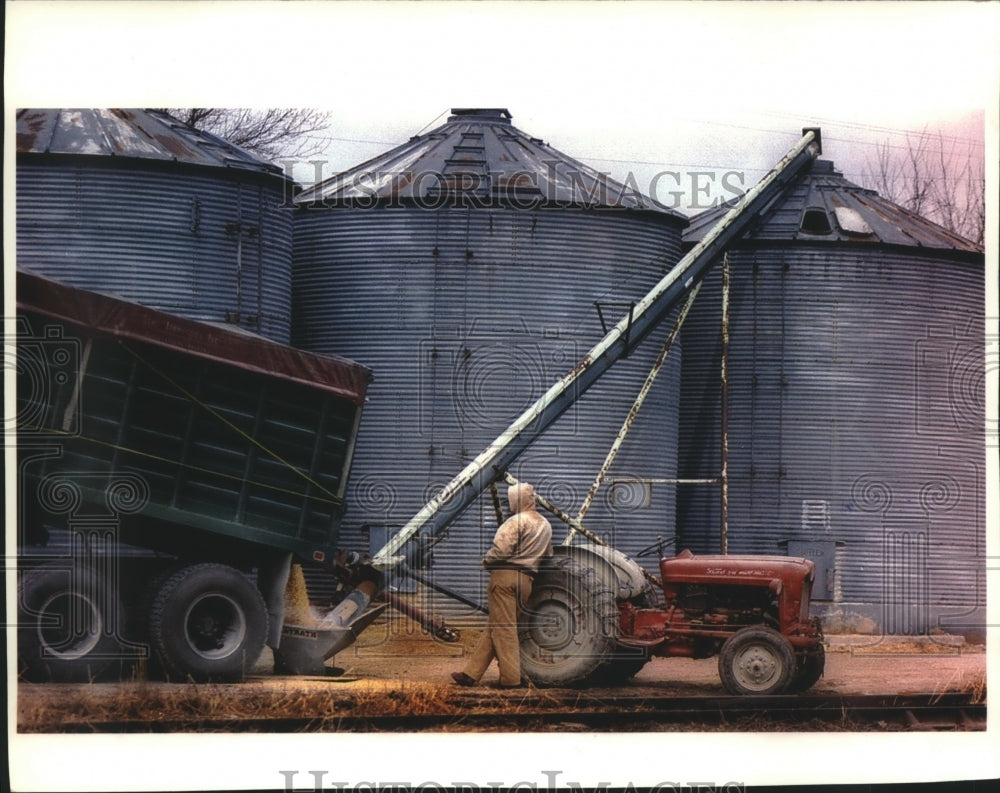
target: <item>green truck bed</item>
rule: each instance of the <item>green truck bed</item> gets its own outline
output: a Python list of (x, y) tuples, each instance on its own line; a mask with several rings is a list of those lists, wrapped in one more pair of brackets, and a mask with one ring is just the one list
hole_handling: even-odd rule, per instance
[(370, 371), (347, 359), (309, 354), (232, 328), (190, 321), (104, 295), (77, 289), (22, 271), (17, 275), (18, 431), (21, 498), (27, 504), (21, 522), (43, 520), (61, 512), (72, 525), (74, 515), (107, 513), (122, 517), (131, 529), (128, 542), (154, 549), (175, 550), (176, 544), (233, 538), (254, 545), (288, 550), (322, 563), (336, 550), (347, 479)]

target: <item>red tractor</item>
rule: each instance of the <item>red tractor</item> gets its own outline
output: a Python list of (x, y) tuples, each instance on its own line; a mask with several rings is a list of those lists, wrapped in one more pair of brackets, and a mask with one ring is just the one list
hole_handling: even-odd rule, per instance
[(765, 695), (805, 691), (821, 677), (824, 667), (824, 645), (820, 620), (809, 615), (814, 566), (810, 560), (788, 557), (738, 556), (694, 556), (689, 550), (660, 561), (662, 603), (648, 582), (650, 578), (633, 560), (612, 549), (590, 544), (558, 547), (556, 555), (536, 579), (520, 632), (524, 672), (538, 685), (614, 684), (633, 676), (652, 656), (719, 657), (719, 674), (725, 688), (731, 693)]

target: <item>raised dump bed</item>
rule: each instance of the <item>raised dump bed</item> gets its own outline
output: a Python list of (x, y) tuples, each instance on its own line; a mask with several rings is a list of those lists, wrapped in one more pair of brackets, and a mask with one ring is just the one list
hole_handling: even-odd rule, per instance
[[(205, 613), (176, 617), (193, 623), (170, 628), (190, 645), (194, 619), (202, 626), (232, 618), (239, 624), (218, 628), (192, 664), (173, 663), (177, 675), (229, 677), (257, 659), (268, 627), (261, 593), (244, 591), (245, 573), (281, 565), (289, 555), (329, 564), (336, 554), (347, 479), (370, 370), (346, 359), (310, 354), (227, 327), (193, 322), (108, 296), (80, 290), (22, 271), (17, 274), (18, 325), (19, 555), (24, 569), (43, 556), (48, 563), (22, 582), (22, 666), (68, 678), (96, 672), (91, 654), (115, 654), (134, 643), (124, 624), (148, 626), (151, 616), (171, 613), (171, 604), (157, 601), (165, 586), (177, 597), (202, 602)], [(150, 636), (153, 647), (173, 640)], [(149, 560), (170, 558), (169, 568)]]

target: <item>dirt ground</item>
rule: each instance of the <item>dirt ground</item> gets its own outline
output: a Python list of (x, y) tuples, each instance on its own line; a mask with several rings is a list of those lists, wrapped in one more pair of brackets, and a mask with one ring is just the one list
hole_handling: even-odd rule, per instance
[[(827, 658), (824, 677), (811, 689), (811, 693), (850, 695), (875, 694), (934, 693), (965, 690), (985, 678), (986, 660), (985, 648), (980, 645), (968, 645), (953, 637), (922, 637), (918, 639), (863, 636), (828, 637)], [(386, 632), (381, 641), (373, 641), (367, 632), (362, 637), (363, 641), (337, 656), (334, 663), (345, 670), (344, 679), (361, 681), (450, 683), (450, 673), (461, 669), (478, 636), (478, 630), (463, 630), (460, 643), (447, 645), (426, 635), (396, 635)], [(673, 693), (686, 696), (714, 696), (726, 694), (718, 678), (717, 659), (654, 658), (625, 686), (636, 693)], [(485, 688), (498, 684), (495, 663), (481, 682)], [(266, 671), (268, 658), (263, 658), (258, 670)], [(378, 636), (377, 626), (372, 626), (372, 634)]]
[[(389, 716), (517, 708), (525, 690), (499, 690), (495, 664), (477, 689), (460, 688), (452, 683), (449, 673), (460, 670), (478, 635), (478, 629), (463, 630), (460, 643), (446, 644), (421, 633), (381, 631), (374, 625), (358, 644), (339, 654), (333, 662), (344, 670), (341, 675), (274, 676), (270, 652), (266, 650), (250, 676), (243, 684), (192, 684), (149, 681), (139, 678), (126, 682), (75, 684), (20, 683), (17, 692), (18, 730), (30, 732), (60, 732), (68, 726), (134, 721), (144, 724), (181, 719), (266, 719), (301, 716), (305, 713)], [(825, 675), (808, 693), (824, 695), (972, 693), (985, 701), (986, 655), (984, 648), (941, 639), (905, 640), (855, 636), (830, 638)], [(719, 681), (716, 659), (654, 658), (631, 680), (612, 689), (589, 688), (574, 695), (592, 706), (604, 697), (713, 697), (727, 694)]]

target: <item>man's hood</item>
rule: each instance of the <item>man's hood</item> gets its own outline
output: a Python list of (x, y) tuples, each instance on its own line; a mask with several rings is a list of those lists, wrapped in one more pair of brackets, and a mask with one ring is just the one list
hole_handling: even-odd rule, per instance
[(533, 486), (527, 483), (521, 483), (511, 486), (508, 490), (508, 500), (512, 513), (518, 513), (535, 507), (536, 500)]

